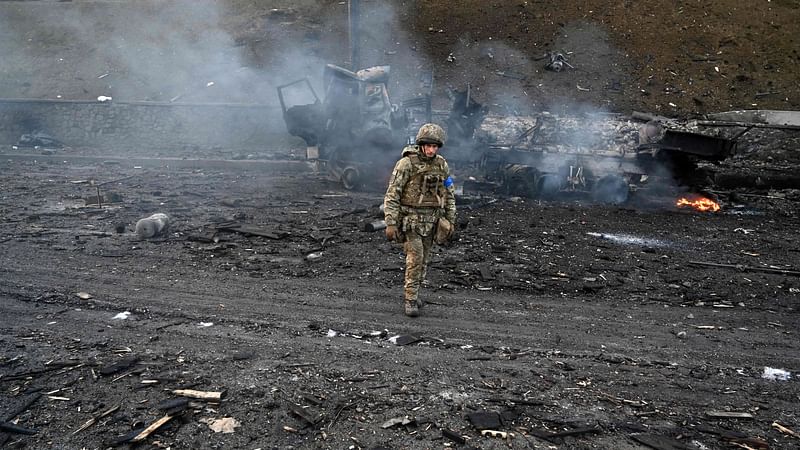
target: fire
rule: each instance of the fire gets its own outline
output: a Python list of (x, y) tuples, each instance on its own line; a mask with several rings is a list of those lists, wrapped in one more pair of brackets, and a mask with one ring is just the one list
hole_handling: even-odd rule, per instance
[(710, 212), (716, 212), (720, 210), (720, 205), (713, 200), (704, 197), (698, 196), (693, 196), (692, 198), (684, 197), (677, 200), (676, 205), (678, 207), (691, 207), (699, 211)]

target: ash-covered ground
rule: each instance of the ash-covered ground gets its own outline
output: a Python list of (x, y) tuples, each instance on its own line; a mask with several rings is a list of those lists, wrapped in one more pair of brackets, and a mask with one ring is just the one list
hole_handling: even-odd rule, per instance
[[(402, 250), (364, 226), (380, 218), (381, 191), (349, 191), (313, 172), (302, 158), (305, 148), (264, 149), (252, 159), (229, 161), (243, 149), (200, 149), (183, 159), (146, 159), (172, 149), (65, 148), (50, 152), (0, 146), (0, 415), (0, 443), (10, 448), (256, 448), (407, 449), (454, 448), (664, 449), (795, 448), (799, 447), (798, 252), (797, 131), (747, 133), (742, 151), (715, 168), (704, 190), (723, 207), (716, 214), (676, 208), (674, 194), (638, 194), (623, 206), (595, 206), (580, 198), (544, 202), (466, 188), (459, 200), (459, 233), (454, 243), (437, 249), (423, 295), (428, 304), (416, 320), (402, 315)], [(427, 81), (437, 109), (447, 107), (446, 91), (470, 86), (475, 99), (499, 113), (579, 110), (650, 113), (680, 118), (733, 109), (798, 109), (797, 2), (785, 0), (753, 2), (578, 1), (398, 2), (364, 2), (363, 66), (391, 63), (393, 100), (416, 94)], [(0, 2), (1, 97), (90, 100), (106, 95), (122, 101), (277, 103), (274, 86), (305, 76), (320, 77), (325, 62), (347, 66), (347, 2), (229, 0), (224, 2)], [(167, 235), (142, 241), (134, 235), (134, 223), (157, 212), (171, 216)], [(561, 53), (574, 69), (557, 72), (544, 69), (546, 54)], [(201, 391), (207, 399), (187, 398), (185, 390)]]
[[(795, 448), (799, 441), (777, 426), (798, 430), (798, 343), (797, 202), (791, 191), (743, 192), (718, 197), (723, 209), (715, 214), (678, 209), (662, 199), (642, 197), (637, 204), (621, 207), (589, 205), (579, 199), (550, 203), (467, 191), (459, 206), (460, 228), (456, 242), (437, 249), (423, 295), (427, 303), (419, 319), (401, 314), (402, 252), (379, 232), (364, 232), (364, 225), (378, 219), (381, 192), (348, 192), (292, 161), (282, 164), (244, 161), (183, 167), (156, 161), (144, 166), (109, 160), (73, 160), (61, 154), (56, 157), (2, 158), (1, 298), (0, 356), (4, 419), (34, 435), (11, 433), (4, 438), (12, 448), (107, 448), (126, 435), (139, 435), (145, 446), (155, 448), (737, 448)], [(142, 241), (132, 232), (135, 221), (158, 211), (172, 216), (170, 234)], [(223, 394), (222, 401), (163, 402), (179, 399), (178, 388)], [(222, 418), (236, 419), (232, 433), (214, 432), (209, 425)], [(162, 426), (141, 438), (142, 429), (167, 416)], [(481, 435), (482, 428), (508, 433), (505, 438)], [(29, 399), (34, 403), (11, 417)], [(99, 188), (103, 204), (94, 203)]]

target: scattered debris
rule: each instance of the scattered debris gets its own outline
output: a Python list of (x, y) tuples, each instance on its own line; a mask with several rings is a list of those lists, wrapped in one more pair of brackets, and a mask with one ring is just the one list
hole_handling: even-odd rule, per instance
[(368, 232), (373, 232), (385, 229), (386, 228), (386, 224), (384, 220), (376, 220), (378, 221), (369, 222), (364, 224), (363, 227), (363, 231)]
[(636, 442), (657, 450), (696, 450), (696, 448), (680, 441), (669, 437), (652, 434), (634, 434), (630, 436)]
[(442, 436), (456, 443), (462, 445), (466, 443), (466, 439), (461, 435), (455, 432), (448, 429), (442, 429)]
[(4, 431), (10, 433), (18, 434), (33, 435), (39, 432), (36, 430), (30, 429), (18, 426), (14, 424), (7, 422), (0, 422), (0, 431)]
[(307, 261), (313, 261), (322, 258), (323, 254), (324, 253), (320, 251), (316, 251), (314, 252), (309, 253), (303, 258)]
[(549, 59), (548, 62), (545, 66), (545, 69), (557, 72), (559, 72), (563, 70), (565, 66), (571, 69), (575, 67), (568, 63), (566, 57), (561, 53), (551, 52), (547, 55)]
[(486, 430), (482, 430), (481, 433), (482, 436), (494, 437), (495, 438), (507, 439), (510, 435), (508, 433), (504, 431)]
[(124, 358), (117, 362), (109, 366), (103, 367), (98, 370), (99, 374), (103, 376), (108, 376), (113, 375), (129, 368), (133, 366), (138, 363), (140, 359), (134, 356)]
[(386, 421), (380, 426), (385, 429), (391, 428), (398, 425), (402, 425), (405, 426), (414, 424), (416, 422), (415, 419), (411, 419), (407, 417), (400, 418), (393, 418)]
[(791, 377), (791, 373), (783, 369), (778, 369), (769, 367), (765, 367), (761, 378), (776, 381), (788, 381)]
[(744, 412), (715, 411), (707, 411), (705, 416), (712, 418), (730, 418), (751, 419), (755, 417), (752, 414)]
[(169, 216), (163, 213), (157, 213), (148, 217), (141, 219), (136, 223), (135, 230), (136, 235), (141, 239), (146, 239), (165, 235), (169, 230), (170, 220)]
[(103, 418), (112, 414), (120, 409), (120, 405), (115, 405), (96, 416), (92, 417), (79, 428), (72, 433), (74, 435), (92, 426), (98, 421)]
[(174, 394), (180, 396), (202, 400), (211, 401), (219, 401), (226, 396), (226, 391), (201, 391), (189, 389), (178, 389), (171, 392)]
[(742, 265), (725, 264), (695, 261), (690, 261), (688, 265), (713, 267), (728, 268), (740, 271), (744, 271), (761, 272), (786, 275), (800, 276), (800, 271), (781, 269), (769, 267), (758, 267)]
[(94, 297), (90, 294), (86, 292), (79, 292), (75, 295), (84, 300), (87, 300), (92, 298)]
[(777, 422), (774, 422), (770, 425), (774, 428), (783, 433), (799, 439), (800, 439), (800, 434), (786, 427), (785, 427)]
[(23, 134), (20, 138), (17, 145), (20, 147), (47, 148), (64, 148), (66, 145), (46, 132), (38, 130), (28, 134)]
[(235, 428), (241, 426), (240, 422), (233, 418), (229, 417), (217, 419), (201, 419), (200, 422), (205, 423), (209, 426), (210, 429), (216, 433), (221, 433), (226, 434), (235, 432)]
[(492, 411), (482, 411), (468, 414), (468, 419), (473, 426), (479, 431), (486, 430), (497, 429), (502, 426), (499, 413)]
[(217, 230), (226, 231), (256, 236), (265, 237), (269, 239), (278, 240), (282, 239), (290, 235), (289, 232), (269, 230), (260, 227), (234, 222), (225, 222), (227, 223), (220, 224), (216, 226)]
[(538, 430), (532, 431), (532, 434), (542, 439), (555, 443), (557, 442), (556, 440), (564, 437), (575, 436), (585, 434), (596, 434), (602, 431), (598, 426), (589, 426), (587, 427), (574, 428), (574, 429), (555, 433)]
[(411, 335), (399, 335), (388, 338), (388, 340), (392, 343), (396, 345), (401, 346), (407, 345), (421, 341), (422, 339), (418, 337)]
[(143, 430), (138, 434), (131, 438), (129, 442), (136, 443), (142, 441), (148, 437), (159, 428), (171, 420), (175, 416), (166, 415), (161, 418), (157, 420), (149, 425)]
[(128, 319), (131, 315), (132, 313), (129, 311), (126, 311), (119, 313), (113, 317), (112, 316), (112, 320), (124, 320)]

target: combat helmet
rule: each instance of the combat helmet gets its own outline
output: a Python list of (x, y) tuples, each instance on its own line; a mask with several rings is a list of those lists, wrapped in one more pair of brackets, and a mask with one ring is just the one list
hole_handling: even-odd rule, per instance
[(416, 145), (429, 144), (435, 144), (441, 147), (444, 145), (446, 138), (446, 134), (443, 128), (437, 124), (427, 123), (420, 127), (416, 137)]

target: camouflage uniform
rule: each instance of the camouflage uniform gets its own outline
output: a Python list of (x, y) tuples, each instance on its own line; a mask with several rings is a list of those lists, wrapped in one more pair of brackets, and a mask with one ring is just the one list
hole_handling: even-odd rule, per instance
[(426, 157), (420, 145), (426, 143), (434, 143), (440, 146), (444, 144), (445, 136), (442, 128), (434, 124), (427, 124), (422, 126), (417, 136), (416, 145), (406, 146), (402, 152), (402, 157), (395, 165), (384, 199), (385, 220), (387, 227), (395, 227), (402, 232), (399, 240), (403, 242), (406, 261), (404, 292), (405, 314), (413, 317), (418, 314), (417, 308), (422, 305), (418, 300), (419, 288), (425, 277), (431, 257), (430, 252), (438, 219), (442, 217), (455, 224), (456, 211), (453, 183), (446, 160), (438, 154), (430, 158)]

